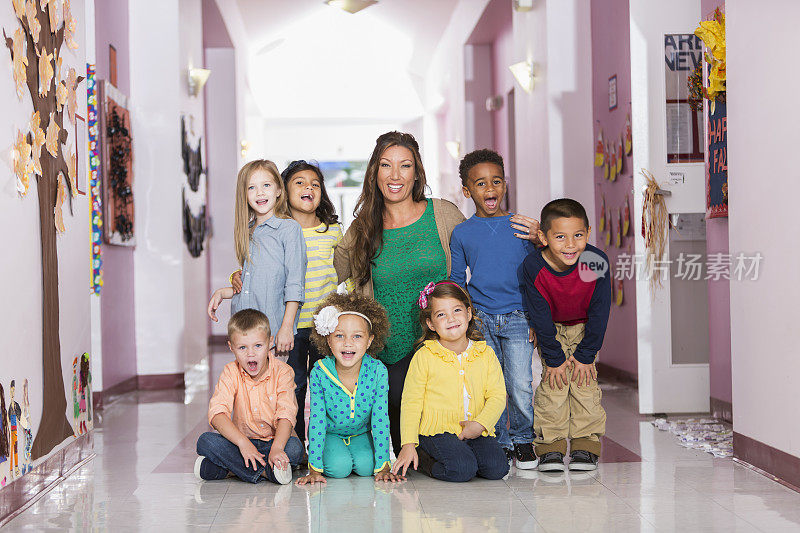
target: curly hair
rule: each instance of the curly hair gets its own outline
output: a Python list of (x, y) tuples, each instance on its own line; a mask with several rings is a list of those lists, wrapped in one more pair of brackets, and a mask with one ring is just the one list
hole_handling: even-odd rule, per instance
[[(374, 336), (372, 344), (366, 351), (371, 355), (375, 355), (383, 350), (389, 331), (389, 321), (387, 313), (384, 307), (372, 298), (354, 293), (346, 294), (340, 294), (332, 293), (314, 310), (317, 314), (323, 307), (333, 306), (342, 311), (355, 311), (368, 317), (372, 325), (370, 334)], [(332, 352), (325, 337), (320, 335), (312, 328), (310, 338), (320, 353), (329, 356)]]
[(381, 158), (387, 149), (394, 146), (406, 147), (413, 154), (415, 179), (412, 191), (412, 198), (415, 203), (425, 200), (426, 177), (417, 141), (411, 134), (392, 131), (379, 136), (367, 166), (361, 194), (354, 210), (355, 218), (349, 228), (354, 234), (351, 255), (353, 259), (353, 277), (358, 286), (365, 286), (371, 279), (372, 262), (379, 254), (383, 244), (384, 199), (378, 187), (377, 178)]
[(504, 176), (504, 167), (503, 158), (496, 151), (488, 149), (480, 149), (469, 153), (464, 156), (459, 165), (459, 175), (463, 185), (467, 186), (469, 171), (475, 166), (482, 163), (491, 163), (499, 166)]
[(414, 351), (418, 350), (426, 340), (438, 340), (438, 335), (435, 331), (430, 329), (427, 324), (427, 320), (431, 318), (432, 306), (430, 302), (435, 298), (453, 298), (458, 300), (467, 308), (471, 310), (472, 316), (467, 328), (466, 337), (471, 340), (476, 341), (485, 340), (479, 328), (480, 320), (477, 316), (475, 310), (468, 292), (459, 285), (449, 280), (441, 280), (435, 285), (431, 293), (427, 295), (428, 301), (428, 305), (424, 309), (420, 309), (419, 320), (423, 333), (414, 346)]

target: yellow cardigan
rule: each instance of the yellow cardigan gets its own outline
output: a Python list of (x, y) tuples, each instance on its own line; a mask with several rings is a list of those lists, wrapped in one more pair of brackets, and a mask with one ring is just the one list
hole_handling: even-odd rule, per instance
[(500, 364), (493, 350), (483, 341), (474, 342), (460, 364), (455, 353), (445, 348), (437, 341), (428, 340), (413, 356), (405, 382), (402, 396), (400, 428), (402, 444), (419, 443), (419, 435), (433, 435), (443, 433), (459, 434), (462, 429), (459, 422), (464, 420), (463, 399), (463, 389), (465, 385), (469, 396), (468, 419), (478, 421), (485, 429), (482, 436), (494, 436), (494, 427), (506, 405), (506, 389)]

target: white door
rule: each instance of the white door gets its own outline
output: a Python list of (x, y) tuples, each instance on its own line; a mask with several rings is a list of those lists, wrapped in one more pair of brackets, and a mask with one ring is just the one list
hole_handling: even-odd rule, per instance
[(683, 228), (678, 232), (671, 229), (662, 267), (668, 269), (661, 288), (651, 290), (646, 274), (637, 276), (636, 289), (637, 314), (639, 399), (641, 413), (707, 412), (709, 408), (708, 319), (705, 282), (675, 278), (677, 267), (686, 265), (687, 255), (705, 254), (705, 182), (702, 148), (705, 142), (702, 127), (702, 113), (694, 115), (685, 103), (685, 78), (703, 55), (692, 34), (701, 19), (700, 0), (630, 0), (632, 120), (634, 180), (633, 178), (635, 247), (636, 256), (644, 260), (645, 246), (641, 231), (644, 177), (638, 170), (644, 168), (651, 172), (662, 188), (670, 192), (665, 198), (667, 207), (675, 222)]

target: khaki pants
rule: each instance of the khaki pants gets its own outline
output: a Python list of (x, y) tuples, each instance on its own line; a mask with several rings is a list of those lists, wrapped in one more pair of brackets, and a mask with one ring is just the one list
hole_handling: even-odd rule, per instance
[[(566, 439), (570, 439), (571, 451), (583, 450), (600, 456), (600, 438), (605, 432), (606, 413), (601, 405), (601, 391), (596, 380), (578, 387), (576, 382), (572, 382), (572, 372), (567, 368), (569, 384), (562, 389), (552, 388), (544, 379), (546, 364), (542, 358), (543, 367), (542, 380), (535, 392), (534, 403), (534, 413), (535, 451), (538, 456), (551, 452), (567, 453)], [(568, 326), (556, 323), (557, 337), (567, 358), (571, 357), (584, 335), (584, 324), (579, 324)]]

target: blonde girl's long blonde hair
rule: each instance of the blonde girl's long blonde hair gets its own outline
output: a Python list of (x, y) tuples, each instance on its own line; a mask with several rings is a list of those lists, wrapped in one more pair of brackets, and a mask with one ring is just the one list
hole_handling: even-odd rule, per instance
[(256, 213), (250, 206), (247, 199), (247, 191), (250, 179), (255, 172), (263, 171), (270, 175), (275, 185), (280, 191), (274, 210), (274, 216), (286, 219), (290, 218), (288, 209), (286, 189), (277, 167), (272, 161), (262, 159), (251, 161), (245, 164), (240, 170), (237, 177), (234, 234), (234, 239), (237, 259), (241, 267), (245, 261), (250, 259), (250, 241), (256, 217)]

